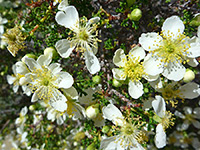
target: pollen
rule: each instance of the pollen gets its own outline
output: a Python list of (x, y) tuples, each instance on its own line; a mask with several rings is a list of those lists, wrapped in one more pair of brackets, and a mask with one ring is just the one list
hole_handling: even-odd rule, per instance
[(168, 64), (168, 63), (172, 62), (177, 63), (186, 63), (186, 58), (188, 51), (188, 50), (190, 47), (190, 45), (189, 44), (185, 44), (185, 42), (187, 38), (184, 34), (179, 33), (179, 34), (176, 39), (174, 39), (171, 37), (175, 35), (174, 34), (169, 32), (167, 32), (167, 35), (164, 35), (163, 32), (160, 34), (163, 38), (162, 44), (160, 40), (160, 44), (159, 48), (158, 48), (151, 52), (155, 53), (155, 51), (157, 56), (162, 58), (161, 61)]
[(174, 124), (174, 122), (175, 118), (174, 118), (172, 113), (170, 111), (166, 111), (164, 117), (160, 119), (162, 120), (160, 122), (162, 125), (164, 130), (165, 130), (171, 126), (175, 125)]
[(40, 91), (37, 92), (37, 95), (39, 99), (48, 100), (53, 96), (54, 90), (54, 89), (58, 87), (56, 86), (55, 82), (57, 78), (57, 76), (53, 75), (51, 71), (43, 66), (42, 69), (35, 69), (32, 73), (31, 77), (30, 77), (32, 81), (29, 86), (31, 87), (32, 92), (33, 92), (40, 88)]
[(128, 55), (127, 54), (127, 59), (122, 60), (125, 61), (124, 71), (128, 78), (133, 81), (137, 81), (141, 80), (142, 76), (145, 75), (144, 68), (141, 62), (139, 62), (139, 58), (136, 59), (135, 57), (131, 57)]

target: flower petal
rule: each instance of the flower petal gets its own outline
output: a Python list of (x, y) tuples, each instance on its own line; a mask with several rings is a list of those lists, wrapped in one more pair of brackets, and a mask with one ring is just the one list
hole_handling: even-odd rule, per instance
[(180, 97), (187, 98), (188, 99), (192, 99), (198, 97), (200, 94), (200, 90), (199, 85), (193, 82), (190, 82), (184, 85), (179, 88), (180, 92)]
[(164, 21), (162, 28), (163, 34), (168, 37), (171, 36), (173, 37), (171, 38), (177, 38), (178, 35), (183, 33), (183, 32), (185, 28), (183, 23), (181, 19), (177, 16), (173, 16), (168, 18)]
[(97, 58), (93, 53), (94, 52), (86, 51), (85, 50), (85, 54), (84, 52), (86, 66), (88, 70), (91, 74), (94, 74), (100, 71), (100, 66), (99, 62)]
[(53, 63), (48, 66), (49, 70), (52, 70), (50, 71), (54, 73), (52, 74), (56, 74), (59, 73), (62, 69), (60, 66), (62, 65), (58, 63)]
[(116, 150), (117, 144), (115, 141), (116, 140), (116, 136), (111, 136), (113, 137), (109, 137), (102, 140), (100, 144), (100, 149), (107, 150)]
[(123, 70), (124, 69), (113, 68), (112, 70), (113, 76), (115, 79), (120, 80), (126, 80), (126, 75)]
[(37, 63), (39, 62), (37, 62), (32, 58), (27, 58), (26, 56), (25, 61), (26, 64), (32, 72), (33, 71), (36, 69), (42, 69), (40, 65)]
[(57, 86), (60, 88), (69, 88), (73, 85), (74, 81), (72, 76), (67, 72), (60, 72), (56, 74), (58, 77), (56, 81), (55, 80), (56, 84), (59, 84)]
[(192, 43), (191, 42), (190, 47), (187, 51), (187, 56), (191, 58), (195, 58), (200, 56), (200, 43)]
[(17, 79), (16, 77), (9, 75), (5, 76), (7, 77), (7, 80), (9, 84), (13, 84)]
[(194, 58), (187, 58), (189, 59), (189, 63), (188, 61), (187, 64), (193, 67), (199, 66), (197, 65), (199, 64), (198, 61)]
[(143, 85), (140, 81), (136, 81), (132, 82), (131, 80), (129, 81), (128, 90), (129, 94), (132, 98), (137, 99), (141, 96), (142, 96), (144, 92), (143, 89)]
[(158, 95), (154, 97), (157, 98), (153, 101), (152, 102), (152, 106), (157, 115), (162, 118), (165, 116), (166, 106), (165, 102), (163, 98), (160, 96)]
[(72, 99), (78, 99), (78, 93), (76, 89), (72, 86), (73, 87), (71, 87), (67, 89), (63, 89), (64, 94), (71, 98)]
[(166, 68), (164, 68), (164, 70), (162, 74), (164, 76), (168, 79), (171, 80), (178, 81), (182, 79), (183, 78), (186, 71), (185, 67), (180, 63), (178, 62), (179, 63), (175, 62), (170, 62), (168, 63)]
[(137, 58), (135, 59), (139, 61), (143, 59), (144, 59), (144, 58), (146, 54), (143, 48), (138, 46), (137, 46), (133, 48), (132, 48), (129, 53), (129, 56), (132, 58)]
[(153, 55), (149, 54), (144, 58), (144, 64), (143, 62), (144, 70), (148, 75), (155, 76), (161, 73), (162, 71), (163, 73), (163, 64), (160, 60), (160, 58), (155, 57), (157, 56), (151, 56)]
[(60, 40), (56, 42), (55, 47), (57, 50), (59, 54), (62, 58), (66, 58), (69, 57), (69, 56), (72, 52), (74, 50), (75, 46), (72, 46), (70, 41), (66, 40), (68, 39), (63, 39), (61, 40)]
[(100, 18), (98, 17), (94, 17), (90, 19), (89, 20), (86, 25), (87, 26), (88, 26), (92, 24), (94, 24), (100, 21)]
[(68, 0), (62, 0), (60, 4), (58, 6), (58, 10), (65, 10), (63, 9), (69, 5)]
[(55, 18), (56, 22), (60, 25), (65, 26), (65, 27), (70, 29), (73, 30), (77, 30), (79, 27), (79, 16), (77, 11), (75, 7), (73, 6), (68, 6), (64, 8), (63, 7), (64, 12), (62, 11), (58, 11)]
[(126, 55), (124, 54), (124, 50), (123, 49), (120, 49), (116, 50), (113, 58), (113, 62), (116, 66), (120, 67), (124, 67), (125, 65)]
[(158, 124), (156, 128), (156, 134), (154, 140), (155, 144), (157, 148), (164, 148), (162, 147), (166, 146), (166, 134), (164, 130), (162, 125), (160, 124)]
[(51, 63), (52, 59), (52, 55), (40, 55), (37, 60), (37, 63), (41, 66), (47, 66)]
[(151, 51), (156, 49), (159, 48), (159, 47), (162, 43), (162, 39), (163, 41), (162, 37), (157, 33), (153, 32), (151, 33), (143, 33), (139, 39), (139, 42), (144, 49), (148, 51)]
[(110, 104), (106, 106), (105, 106), (102, 108), (103, 116), (104, 119), (107, 119), (111, 121), (115, 124), (122, 126), (123, 124), (123, 120), (124, 118), (121, 112), (115, 105), (111, 104)]

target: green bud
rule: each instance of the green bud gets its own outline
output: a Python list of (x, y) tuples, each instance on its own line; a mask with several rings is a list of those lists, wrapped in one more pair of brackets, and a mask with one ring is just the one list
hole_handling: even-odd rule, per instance
[(35, 106), (34, 105), (30, 105), (29, 108), (30, 112), (31, 111), (35, 110)]
[(144, 88), (144, 93), (148, 93), (149, 91), (149, 89), (148, 88)]
[(53, 54), (53, 58), (54, 58), (58, 55), (56, 51), (53, 47), (47, 47), (44, 51), (44, 55), (49, 55), (47, 54), (52, 53)]
[(128, 5), (128, 7), (130, 7), (134, 4), (136, 0), (126, 0)]
[(128, 14), (128, 18), (131, 20), (135, 21), (139, 21), (142, 16), (142, 11), (140, 9), (136, 8), (130, 13), (132, 14)]
[(108, 133), (110, 129), (110, 127), (108, 126), (103, 126), (102, 131), (104, 133)]
[(92, 81), (96, 84), (102, 83), (101, 82), (101, 77), (97, 75), (93, 77), (92, 76)]
[(95, 150), (95, 143), (93, 143), (89, 145), (86, 150)]
[(190, 69), (186, 69), (186, 71), (184, 75), (183, 80), (185, 83), (191, 82), (195, 77), (195, 73), (191, 70)]
[(198, 15), (197, 13), (190, 23), (191, 26), (200, 26), (200, 12)]
[(114, 87), (118, 87), (122, 86), (122, 84), (119, 80), (113, 79), (112, 84)]
[(31, 58), (36, 59), (36, 56), (33, 54), (26, 54), (23, 58), (22, 56), (22, 60), (21, 58), (22, 62), (25, 62), (25, 58)]
[(87, 106), (86, 113), (87, 117), (91, 119), (92, 119), (96, 118), (99, 113), (99, 108), (94, 105), (95, 106), (92, 105), (88, 107)]

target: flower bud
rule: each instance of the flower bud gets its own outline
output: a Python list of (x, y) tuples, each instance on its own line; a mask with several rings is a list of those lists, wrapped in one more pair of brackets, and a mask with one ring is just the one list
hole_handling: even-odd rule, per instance
[(99, 108), (94, 105), (89, 106), (86, 110), (86, 114), (88, 118), (92, 119), (96, 118), (99, 113)]
[(93, 77), (92, 76), (92, 81), (97, 84), (101, 83), (101, 77), (97, 75)]
[(132, 14), (128, 14), (128, 18), (131, 20), (135, 21), (139, 21), (142, 16), (142, 11), (140, 9), (136, 8), (130, 13)]
[(35, 110), (35, 106), (34, 105), (30, 105), (29, 108), (30, 112), (31, 111)]
[(103, 126), (102, 131), (104, 133), (108, 133), (110, 129), (111, 128), (107, 126)]
[(115, 79), (113, 79), (112, 83), (114, 87), (118, 87), (122, 86), (122, 83), (119, 81)]
[(44, 55), (48, 55), (48, 54), (52, 53), (53, 56), (51, 57), (55, 58), (57, 55), (57, 54), (56, 50), (52, 47), (47, 47), (44, 51)]
[(25, 58), (31, 58), (35, 59), (37, 57), (33, 54), (27, 54), (20, 60), (25, 63)]
[(189, 69), (186, 69), (186, 72), (183, 78), (183, 81), (186, 83), (191, 82), (195, 77), (195, 75), (193, 71)]

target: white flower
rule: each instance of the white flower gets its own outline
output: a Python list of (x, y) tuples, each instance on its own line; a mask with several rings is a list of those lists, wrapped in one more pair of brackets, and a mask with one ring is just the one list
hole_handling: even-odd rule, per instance
[(200, 107), (193, 108), (195, 109), (193, 111), (191, 107), (184, 107), (183, 109), (184, 113), (183, 115), (181, 112), (180, 112), (176, 110), (175, 113), (175, 115), (179, 117), (184, 120), (183, 124), (180, 125), (180, 123), (177, 127), (177, 130), (181, 131), (183, 130), (187, 130), (190, 124), (192, 123), (195, 128), (200, 129)]
[(142, 141), (141, 132), (142, 131), (138, 130), (138, 126), (131, 123), (126, 122), (122, 114), (118, 108), (112, 104), (109, 104), (109, 105), (105, 107), (102, 109), (103, 115), (104, 118), (109, 120), (113, 122), (115, 124), (120, 126), (121, 127), (120, 132), (118, 135), (106, 138), (102, 140), (100, 145), (100, 149), (107, 150), (122, 150), (126, 149), (135, 150), (135, 149), (140, 150), (144, 150), (144, 148), (140, 145), (138, 141)]
[(200, 45), (195, 43), (191, 43), (190, 39), (183, 34), (185, 28), (183, 23), (178, 16), (173, 16), (171, 17), (166, 19), (162, 27), (162, 32), (160, 36), (159, 34), (154, 32), (145, 34), (143, 33), (139, 39), (139, 43), (141, 44), (144, 49), (150, 52), (147, 56), (144, 61), (145, 71), (150, 75), (156, 75), (162, 73), (162, 75), (171, 80), (178, 81), (182, 79), (184, 75), (186, 70), (182, 63), (185, 64), (186, 62), (190, 65), (195, 67), (198, 63), (194, 58), (200, 56), (199, 49), (200, 49)]
[(15, 124), (18, 125), (23, 125), (26, 121), (26, 115), (28, 111), (27, 107), (26, 106), (22, 108), (20, 112), (20, 117), (19, 117), (15, 120)]
[(191, 99), (197, 98), (200, 94), (200, 89), (199, 85), (193, 82), (190, 82), (183, 85), (181, 85), (177, 82), (173, 82), (169, 83), (165, 82), (164, 83), (159, 79), (154, 82), (150, 82), (150, 86), (151, 84), (154, 89), (155, 87), (155, 90), (161, 93), (164, 100), (168, 103), (170, 102), (172, 105), (173, 108), (178, 102), (178, 100)]
[(141, 77), (144, 77), (150, 80), (154, 80), (157, 79), (158, 76), (148, 76), (144, 71), (145, 68), (144, 67), (140, 61), (145, 58), (145, 52), (143, 48), (141, 47), (136, 47), (132, 49), (131, 50), (127, 56), (125, 55), (123, 50), (122, 49), (118, 49), (115, 53), (113, 60), (114, 64), (120, 68), (116, 68), (112, 69), (113, 75), (115, 79), (120, 80), (128, 80), (128, 91), (131, 97), (135, 99), (139, 98), (144, 93), (143, 90), (143, 84), (139, 81), (143, 78)]
[(50, 64), (52, 59), (52, 55), (40, 55), (36, 62), (34, 59), (30, 58), (25, 58), (25, 62), (29, 68), (31, 72), (25, 75), (26, 79), (27, 80), (23, 81), (29, 83), (29, 85), (34, 92), (31, 101), (34, 102), (40, 99), (47, 101), (50, 101), (52, 106), (57, 110), (59, 111), (63, 111), (67, 109), (67, 105), (65, 102), (67, 101), (66, 97), (57, 89), (63, 88), (66, 89), (71, 87), (73, 83), (74, 82), (72, 77), (69, 73), (60, 71), (62, 70), (62, 69), (58, 63), (54, 63)]
[(3, 24), (5, 24), (9, 21), (6, 19), (1, 17), (1, 14), (0, 17), (0, 34), (1, 36), (4, 32), (4, 28)]
[(29, 71), (25, 63), (24, 63), (20, 61), (16, 62), (12, 67), (12, 70), (14, 74), (15, 75), (10, 76), (12, 75), (7, 75), (7, 80), (9, 84), (13, 84), (13, 91), (16, 93), (18, 90), (20, 85), (21, 85), (23, 90), (25, 94), (29, 96), (31, 93), (30, 89), (28, 88), (26, 84), (20, 84), (20, 80), (23, 80), (24, 79), (26, 74), (30, 72)]
[(166, 146), (166, 136), (165, 129), (166, 129), (171, 125), (173, 125), (173, 120), (172, 115), (171, 113), (166, 111), (166, 105), (164, 99), (160, 96), (156, 96), (156, 98), (153, 102), (152, 100), (152, 105), (155, 112), (157, 116), (154, 117), (154, 121), (155, 120), (159, 123), (156, 128), (156, 134), (154, 140), (155, 144), (157, 148), (164, 148), (162, 147)]
[(98, 46), (97, 31), (95, 36), (93, 33), (96, 31), (96, 24), (99, 20), (101, 18), (97, 17), (91, 18), (87, 23), (86, 20), (83, 20), (79, 21), (79, 16), (77, 11), (75, 7), (73, 6), (68, 6), (63, 8), (63, 11), (61, 11), (57, 12), (55, 19), (58, 24), (68, 28), (73, 31), (74, 35), (72, 39), (66, 40), (68, 39), (63, 39), (58, 41), (55, 46), (57, 50), (61, 57), (65, 58), (69, 57), (69, 56), (75, 48), (80, 50), (80, 51), (84, 53), (85, 61), (88, 71), (92, 74), (93, 74), (97, 73), (100, 69), (100, 65), (98, 60), (95, 55), (97, 52)]

